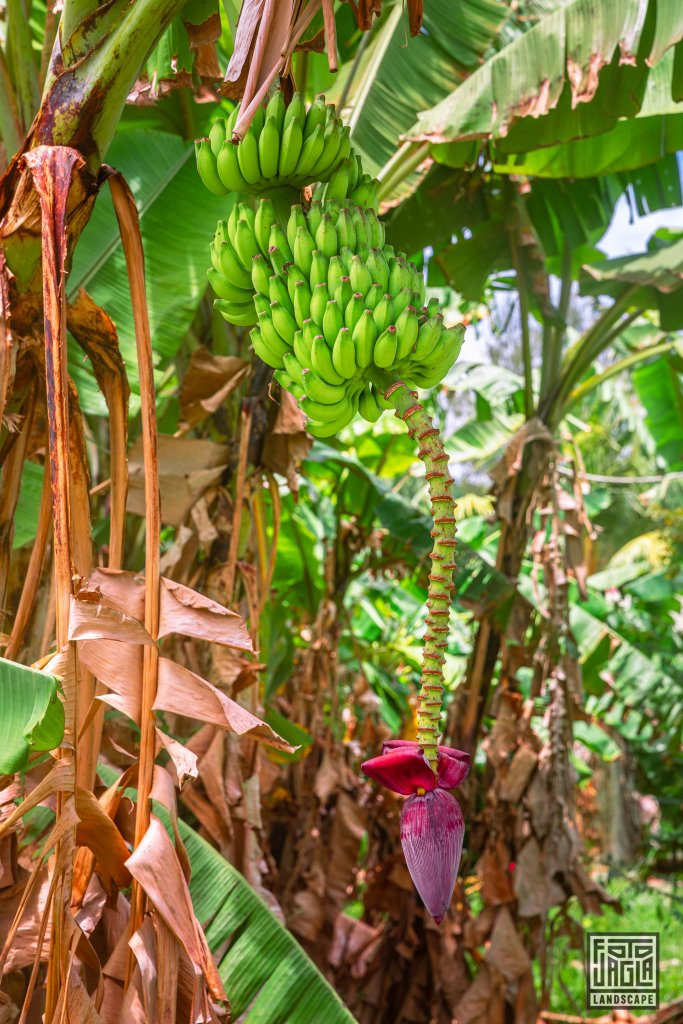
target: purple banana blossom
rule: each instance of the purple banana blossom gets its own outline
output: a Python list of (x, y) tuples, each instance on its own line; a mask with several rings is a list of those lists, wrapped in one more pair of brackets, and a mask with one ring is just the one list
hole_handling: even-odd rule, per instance
[(427, 909), (438, 924), (442, 921), (451, 902), (461, 856), (465, 827), (460, 805), (447, 790), (458, 786), (468, 775), (471, 759), (468, 753), (443, 746), (438, 747), (437, 769), (434, 773), (418, 742), (394, 740), (383, 743), (381, 755), (362, 764), (363, 772), (394, 792), (409, 797), (402, 808), (400, 834), (403, 851), (411, 877)]

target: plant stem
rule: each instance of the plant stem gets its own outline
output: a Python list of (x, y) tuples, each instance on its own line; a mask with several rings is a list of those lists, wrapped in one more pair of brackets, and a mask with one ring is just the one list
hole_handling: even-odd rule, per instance
[(386, 400), (392, 404), (398, 418), (407, 424), (409, 436), (416, 437), (419, 442), (418, 456), (424, 464), (430, 496), (434, 526), (431, 532), (434, 542), (431, 554), (426, 620), (427, 630), (424, 636), (420, 692), (418, 696), (418, 742), (432, 767), (436, 772), (444, 682), (443, 669), (452, 601), (455, 537), (456, 531), (452, 490), (452, 481), (448, 467), (448, 459), (438, 430), (433, 424), (425, 409), (402, 381), (393, 381), (383, 375), (377, 379)]

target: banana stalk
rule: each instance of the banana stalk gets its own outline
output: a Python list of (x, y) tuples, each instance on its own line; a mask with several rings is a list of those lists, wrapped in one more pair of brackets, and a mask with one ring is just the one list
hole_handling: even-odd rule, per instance
[(402, 381), (392, 381), (388, 375), (377, 374), (375, 381), (387, 402), (391, 403), (397, 417), (407, 424), (409, 436), (418, 440), (418, 457), (424, 463), (430, 496), (434, 526), (431, 532), (434, 542), (431, 554), (426, 622), (427, 630), (424, 636), (420, 692), (418, 696), (418, 744), (435, 772), (437, 768), (437, 755), (444, 684), (443, 668), (448, 636), (453, 587), (452, 576), (455, 564), (456, 531), (452, 490), (453, 483), (448, 466), (448, 459), (438, 429), (434, 426), (425, 409)]

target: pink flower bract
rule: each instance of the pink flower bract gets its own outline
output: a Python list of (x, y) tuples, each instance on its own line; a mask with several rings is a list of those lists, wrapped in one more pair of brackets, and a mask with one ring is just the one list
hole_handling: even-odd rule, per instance
[(457, 876), (462, 850), (465, 827), (464, 819), (459, 804), (452, 795), (443, 789), (436, 788), (422, 795), (414, 795), (405, 802), (401, 816), (400, 836), (405, 859), (413, 881), (427, 909), (438, 925), (442, 921), (450, 904)]
[(437, 769), (435, 773), (418, 742), (393, 740), (383, 743), (382, 754), (362, 764), (363, 772), (394, 792), (409, 797), (403, 807), (401, 818), (401, 842), (411, 877), (427, 909), (439, 924), (443, 918), (450, 903), (457, 875), (464, 838), (464, 819), (458, 803), (447, 790), (460, 784), (469, 772), (471, 757), (465, 752), (443, 746), (438, 746)]

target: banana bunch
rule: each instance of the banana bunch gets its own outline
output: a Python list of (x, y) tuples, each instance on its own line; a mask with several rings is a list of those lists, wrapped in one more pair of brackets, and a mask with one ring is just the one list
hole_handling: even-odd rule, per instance
[[(285, 231), (274, 222), (269, 234), (267, 256), (254, 229), (251, 279), (258, 325), (249, 333), (256, 355), (275, 368), (277, 381), (296, 396), (310, 421), (308, 430), (317, 437), (330, 437), (348, 424), (357, 412), (372, 423), (390, 406), (375, 383), (379, 371), (401, 379), (410, 387), (431, 388), (441, 381), (457, 357), (463, 341), (463, 326), (445, 328), (437, 305), (425, 306), (424, 280), (415, 266), (385, 243), (383, 227), (374, 210), (331, 202), (313, 202), (307, 215), (299, 205), (293, 206)], [(262, 200), (253, 222), (268, 222), (268, 200)]]
[(300, 189), (315, 182), (325, 182), (330, 190), (326, 197), (362, 203), (373, 197), (376, 206), (377, 183), (363, 172), (360, 156), (352, 150), (349, 130), (336, 115), (334, 105), (325, 103), (325, 96), (319, 95), (307, 109), (302, 95), (295, 93), (288, 107), (279, 89), (265, 106), (259, 107), (242, 141), (237, 144), (232, 142), (232, 132), (239, 114), (238, 103), (227, 120), (219, 119), (211, 127), (208, 137), (195, 142), (198, 171), (206, 187), (217, 196), (232, 192), (256, 194), (283, 185)]

